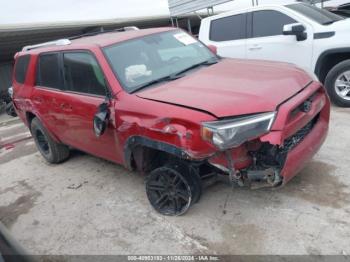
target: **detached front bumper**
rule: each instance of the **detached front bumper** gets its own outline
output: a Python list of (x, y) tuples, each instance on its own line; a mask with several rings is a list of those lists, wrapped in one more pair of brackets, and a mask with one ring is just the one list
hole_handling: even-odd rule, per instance
[(293, 177), (304, 168), (307, 162), (311, 160), (311, 159), (318, 151), (322, 145), (326, 138), (328, 131), (328, 121), (322, 118), (320, 118), (312, 129), (310, 133), (303, 138), (303, 140), (290, 151), (288, 152), (287, 157), (285, 163), (281, 172), (281, 176), (283, 177), (283, 184), (287, 183)]
[[(264, 140), (274, 137), (274, 133), (278, 133), (277, 137), (281, 140), (279, 146), (285, 149), (287, 154), (284, 163), (280, 172), (284, 184), (286, 183), (305, 167), (305, 166), (318, 151), (324, 142), (328, 133), (330, 112), (330, 102), (325, 90), (321, 87), (319, 83), (313, 83), (299, 94), (284, 104), (280, 108), (279, 115), (273, 127), (277, 131), (273, 131), (267, 136), (261, 139)], [(273, 140), (271, 142), (277, 142)]]

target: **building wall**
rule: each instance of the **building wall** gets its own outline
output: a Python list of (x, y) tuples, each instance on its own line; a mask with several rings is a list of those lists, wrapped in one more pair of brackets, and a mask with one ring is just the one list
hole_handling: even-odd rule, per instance
[(12, 75), (12, 63), (0, 63), (0, 93), (2, 93), (8, 89), (11, 85), (12, 79), (11, 81)]

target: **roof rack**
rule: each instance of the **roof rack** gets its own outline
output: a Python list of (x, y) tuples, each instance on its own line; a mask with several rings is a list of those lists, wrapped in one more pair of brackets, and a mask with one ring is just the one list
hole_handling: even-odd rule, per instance
[(26, 51), (38, 48), (50, 46), (56, 46), (67, 45), (71, 44), (71, 41), (68, 39), (60, 39), (58, 40), (52, 41), (38, 44), (34, 45), (29, 45), (22, 48), (22, 51)]
[(71, 37), (68, 38), (71, 40), (77, 39), (82, 37), (93, 36), (106, 33), (117, 32), (121, 32), (130, 31), (141, 30), (138, 27), (134, 26), (129, 26), (121, 28), (120, 28), (108, 30), (104, 30), (104, 29), (102, 26), (99, 31), (88, 32), (83, 34)]
[(34, 45), (29, 45), (22, 48), (22, 51), (27, 51), (38, 48), (50, 46), (57, 46), (70, 45), (72, 40), (83, 37), (88, 36), (92, 36), (105, 33), (114, 32), (132, 31), (136, 30), (140, 30), (138, 27), (134, 26), (128, 26), (126, 27), (109, 30), (105, 30), (104, 31), (103, 26), (100, 31), (90, 32), (84, 34), (71, 37), (67, 39), (61, 39), (53, 41), (38, 44)]

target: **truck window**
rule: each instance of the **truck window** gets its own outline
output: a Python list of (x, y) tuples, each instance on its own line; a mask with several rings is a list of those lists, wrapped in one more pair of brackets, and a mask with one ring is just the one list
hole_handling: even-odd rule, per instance
[(59, 61), (59, 54), (57, 53), (48, 53), (46, 54), (41, 54), (39, 58), (38, 68), (37, 81), (37, 85), (39, 86), (57, 89), (63, 89), (63, 82), (62, 75), (60, 70)]
[(272, 10), (266, 10), (262, 11), (259, 11), (253, 12), (253, 38), (262, 37), (281, 35), (283, 34), (283, 29), (284, 25), (295, 23), (298, 23), (294, 19), (280, 12)]
[(16, 62), (15, 69), (15, 74), (14, 74), (16, 82), (22, 84), (25, 82), (26, 75), (30, 59), (30, 55), (25, 55), (18, 57)]
[(106, 87), (103, 73), (96, 60), (92, 55), (86, 52), (68, 52), (63, 55), (64, 72), (66, 83), (66, 90), (76, 92), (97, 95), (106, 96)]
[(221, 18), (211, 21), (210, 30), (210, 37), (209, 35), (210, 40), (215, 41), (224, 41), (237, 40), (246, 38), (246, 14), (242, 14), (238, 15), (235, 15), (227, 17)]

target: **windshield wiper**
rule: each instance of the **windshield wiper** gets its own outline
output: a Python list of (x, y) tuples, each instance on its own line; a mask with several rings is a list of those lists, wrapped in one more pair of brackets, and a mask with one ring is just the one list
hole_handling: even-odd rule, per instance
[(198, 63), (184, 69), (170, 75), (172, 77), (179, 77), (184, 73), (190, 70), (203, 65), (210, 65), (218, 63), (218, 59), (216, 58), (211, 58), (211, 59), (204, 61), (200, 63)]
[(131, 93), (134, 93), (143, 89), (154, 84), (166, 81), (176, 80), (174, 79), (181, 78), (178, 76), (169, 75), (158, 79), (152, 80), (137, 87), (133, 90), (132, 89)]
[(216, 64), (218, 61), (218, 59), (214, 58), (216, 59), (210, 59), (200, 63), (195, 64), (189, 67), (172, 74), (158, 79), (152, 80), (137, 87), (133, 90), (132, 89), (131, 93), (134, 93), (143, 89), (154, 84), (155, 84), (166, 81), (171, 81), (182, 77), (182, 74), (190, 70), (203, 65), (209, 65)]

